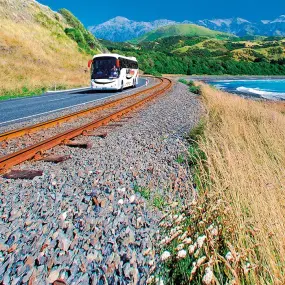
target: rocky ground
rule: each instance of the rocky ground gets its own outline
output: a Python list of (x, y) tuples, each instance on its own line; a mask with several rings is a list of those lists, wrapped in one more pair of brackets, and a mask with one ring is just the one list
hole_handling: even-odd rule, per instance
[[(153, 102), (147, 107), (120, 121), (121, 126), (110, 128), (107, 138), (87, 137), (94, 144), (91, 149), (78, 149), (61, 146), (54, 148), (51, 153), (71, 155), (71, 159), (60, 164), (37, 162), (23, 164), (18, 168), (27, 169), (43, 169), (45, 174), (30, 181), (0, 179), (0, 283), (7, 285), (12, 284), (146, 284), (149, 276), (154, 270), (159, 257), (156, 250), (160, 238), (158, 225), (165, 212), (174, 202), (187, 203), (193, 195), (191, 177), (183, 158), (187, 146), (183, 137), (198, 121), (202, 111), (198, 97), (188, 92), (188, 86), (177, 83), (172, 91)], [(77, 138), (82, 141), (87, 138)]]

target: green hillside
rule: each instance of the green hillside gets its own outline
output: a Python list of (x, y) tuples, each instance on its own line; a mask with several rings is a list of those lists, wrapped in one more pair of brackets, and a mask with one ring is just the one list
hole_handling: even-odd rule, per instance
[(105, 41), (101, 42), (112, 52), (116, 53), (120, 53), (131, 56), (136, 56), (139, 61), (141, 69), (147, 73), (154, 74), (202, 74), (221, 75), (225, 74), (234, 75), (285, 75), (285, 40), (281, 38), (260, 38), (251, 40), (238, 38), (221, 39), (198, 36), (186, 37), (188, 36), (173, 36), (159, 39), (155, 41), (143, 41), (137, 44), (121, 43), (114, 43)]
[(235, 37), (232, 35), (228, 34), (211, 30), (207, 28), (193, 24), (179, 24), (175, 25), (172, 25), (161, 27), (142, 36), (130, 42), (137, 43), (148, 41), (155, 41), (164, 38), (175, 36), (199, 37), (218, 38), (226, 38)]

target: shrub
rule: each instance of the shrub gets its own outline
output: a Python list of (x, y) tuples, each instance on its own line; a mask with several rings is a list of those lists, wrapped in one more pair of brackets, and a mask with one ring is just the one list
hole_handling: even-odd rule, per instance
[(201, 93), (201, 91), (199, 86), (190, 86), (189, 89), (189, 91), (195, 94), (200, 95)]
[(187, 85), (188, 83), (186, 79), (179, 79), (178, 82), (182, 83)]

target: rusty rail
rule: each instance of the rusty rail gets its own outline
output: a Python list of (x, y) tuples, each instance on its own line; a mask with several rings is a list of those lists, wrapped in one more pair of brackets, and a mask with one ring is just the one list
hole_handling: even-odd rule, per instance
[(162, 82), (156, 85), (125, 97), (114, 100), (101, 105), (96, 106), (83, 110), (53, 119), (40, 123), (30, 126), (14, 130), (0, 134), (0, 142), (9, 140), (29, 134), (33, 133), (37, 131), (52, 127), (67, 121), (80, 117), (85, 116), (90, 113), (104, 110), (121, 103), (129, 99), (138, 97), (143, 94), (160, 87), (163, 83), (163, 80), (161, 78), (157, 78)]
[[(115, 120), (120, 117), (131, 111), (140, 107), (154, 98), (170, 89), (172, 85), (172, 81), (164, 77), (159, 85), (160, 86), (166, 82), (167, 82), (166, 86), (159, 90), (158, 90), (151, 95), (133, 104), (111, 114), (106, 116), (87, 124), (60, 134), (42, 141), (36, 144), (0, 158), (0, 174), (6, 173), (10, 168), (23, 162), (33, 158), (38, 155), (42, 155), (43, 152), (56, 146), (63, 144), (71, 139), (83, 134), (89, 130), (95, 129), (110, 122), (110, 121)], [(158, 87), (156, 85), (155, 87), (149, 88), (148, 91), (149, 91)]]

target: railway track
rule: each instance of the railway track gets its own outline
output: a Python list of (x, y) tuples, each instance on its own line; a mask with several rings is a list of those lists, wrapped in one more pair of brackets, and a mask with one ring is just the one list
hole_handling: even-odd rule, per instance
[[(81, 111), (31, 126), (0, 134), (0, 141), (3, 145), (8, 144), (11, 139), (18, 139), (23, 136), (39, 132), (45, 129), (56, 127), (68, 121), (75, 120), (81, 117), (83, 118), (90, 114), (96, 113), (105, 110), (109, 110), (111, 112), (106, 115), (101, 115), (97, 118), (89, 122), (47, 138), (37, 143), (0, 157), (0, 174), (5, 174), (14, 166), (31, 159), (40, 159), (44, 158), (44, 152), (58, 145), (64, 144), (73, 146), (71, 140), (81, 135), (92, 135), (89, 132), (107, 124), (142, 106), (159, 95), (162, 94), (171, 88), (172, 84), (171, 80), (164, 78), (158, 78), (161, 82), (154, 86), (131, 95), (97, 106)], [(142, 96), (146, 94), (151, 94), (143, 97)]]

